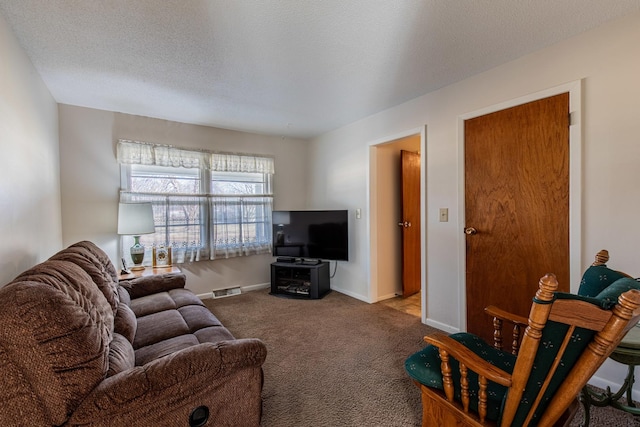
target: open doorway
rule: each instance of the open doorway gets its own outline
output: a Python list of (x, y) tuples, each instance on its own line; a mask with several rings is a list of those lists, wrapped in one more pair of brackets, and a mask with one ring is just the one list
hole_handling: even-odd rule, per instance
[[(381, 302), (392, 307), (420, 317), (423, 298), (421, 293), (422, 275), (422, 234), (421, 230), (422, 216), (418, 211), (415, 217), (409, 218), (403, 215), (403, 199), (407, 199), (407, 193), (403, 194), (402, 153), (420, 153), (421, 147), (422, 133), (415, 133), (370, 146), (370, 199), (371, 221), (370, 227), (371, 235), (371, 302)], [(420, 160), (413, 165), (417, 168), (418, 183), (410, 191), (410, 197), (417, 202), (417, 208), (419, 212), (422, 198), (420, 188)], [(412, 249), (408, 250), (409, 259), (402, 254), (408, 252), (403, 246), (407, 241), (407, 233), (415, 233), (414, 239), (410, 241)], [(407, 283), (407, 264), (411, 267), (409, 276), (414, 278), (414, 284)]]

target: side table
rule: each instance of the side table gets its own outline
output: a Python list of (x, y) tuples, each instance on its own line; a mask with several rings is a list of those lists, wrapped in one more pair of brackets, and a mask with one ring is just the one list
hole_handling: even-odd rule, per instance
[(128, 274), (119, 273), (118, 277), (118, 281), (132, 280), (136, 278), (143, 277), (173, 273), (180, 273), (181, 271), (179, 267), (173, 266), (169, 266), (165, 267), (147, 267), (143, 270), (132, 271)]
[[(640, 408), (634, 405), (632, 397), (632, 390), (635, 379), (635, 366), (640, 365), (640, 326), (634, 326), (625, 336), (617, 347), (609, 357), (618, 362), (628, 366), (628, 371), (626, 379), (618, 392), (612, 393), (609, 386), (604, 393), (599, 393), (589, 389), (586, 385), (580, 395), (580, 399), (583, 405), (585, 412), (585, 416), (583, 426), (589, 427), (589, 409), (591, 405), (599, 407), (610, 406), (635, 415), (640, 415)], [(626, 398), (626, 404), (621, 403), (619, 400), (624, 394)]]

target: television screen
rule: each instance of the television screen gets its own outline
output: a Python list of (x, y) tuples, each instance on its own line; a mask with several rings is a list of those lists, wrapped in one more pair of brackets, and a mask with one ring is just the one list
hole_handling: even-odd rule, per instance
[(310, 210), (308, 211), (273, 211), (273, 255), (285, 257), (348, 261), (348, 210)]

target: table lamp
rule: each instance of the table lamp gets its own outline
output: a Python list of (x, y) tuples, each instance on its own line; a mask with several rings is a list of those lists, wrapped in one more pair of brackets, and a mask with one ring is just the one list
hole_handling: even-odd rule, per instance
[(150, 234), (155, 232), (152, 203), (120, 203), (118, 214), (118, 234), (123, 235), (132, 235), (134, 238), (134, 244), (130, 250), (132, 260), (134, 265), (130, 270), (143, 270), (142, 262), (144, 258), (145, 248), (139, 241), (141, 234)]
[(277, 225), (276, 236), (276, 245), (284, 245), (285, 242), (284, 225), (290, 225), (290, 212), (286, 211), (274, 211), (272, 215), (272, 220), (273, 224)]

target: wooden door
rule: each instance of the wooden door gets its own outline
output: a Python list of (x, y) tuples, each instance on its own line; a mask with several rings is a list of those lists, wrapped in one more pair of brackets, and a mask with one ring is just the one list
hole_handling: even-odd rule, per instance
[(528, 317), (532, 299), (538, 287), (539, 278), (550, 272), (556, 274), (561, 291), (569, 291), (569, 94), (565, 93), (465, 121), (465, 201), (467, 330), (488, 340), (492, 340), (492, 320), (483, 311), (486, 306), (495, 305), (508, 311)]
[(402, 194), (402, 219), (400, 224), (402, 231), (402, 263), (403, 297), (413, 295), (421, 290), (421, 264), (420, 189), (420, 154), (403, 150), (401, 150), (401, 168), (402, 174), (401, 178)]

